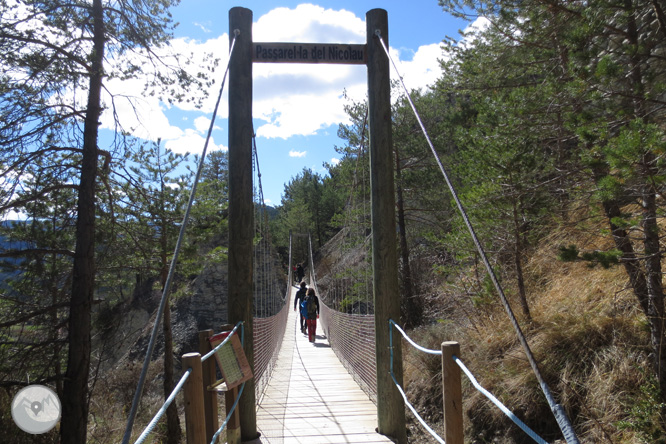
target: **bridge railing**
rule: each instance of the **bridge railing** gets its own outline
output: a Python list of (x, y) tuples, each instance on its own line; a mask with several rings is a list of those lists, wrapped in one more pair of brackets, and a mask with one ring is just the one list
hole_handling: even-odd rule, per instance
[(389, 320), (389, 326), (391, 333), (391, 352), (393, 342), (393, 328), (397, 330), (410, 345), (425, 353), (442, 356), (442, 371), (444, 426), (445, 440), (437, 435), (427, 423), (423, 420), (407, 398), (403, 389), (397, 382), (393, 374), (393, 354), (391, 353), (391, 375), (407, 406), (427, 431), (441, 444), (463, 444), (463, 421), (461, 375), (461, 369), (475, 388), (485, 396), (536, 442), (540, 444), (549, 444), (544, 439), (540, 437), (517, 417), (493, 395), (481, 386), (460, 359), (460, 348), (458, 342), (443, 342), (440, 350), (427, 349), (414, 342), (395, 321)]
[[(218, 428), (210, 428), (218, 425), (217, 410), (217, 391), (210, 391), (210, 385), (215, 381), (215, 365), (213, 360), (209, 361), (217, 351), (231, 340), (232, 336), (240, 333), (243, 342), (243, 324), (239, 321), (222, 342), (202, 356), (201, 353), (187, 353), (182, 356), (182, 360), (184, 371), (180, 380), (165, 402), (137, 439), (134, 444), (142, 444), (150, 435), (159, 421), (178, 394), (183, 391), (185, 411), (186, 437), (188, 444), (202, 444), (207, 443), (214, 444), (233, 416), (239, 399), (245, 384), (243, 383), (232, 405), (227, 407), (227, 415), (222, 425)], [(200, 333), (200, 339), (210, 335), (210, 331)], [(215, 406), (212, 410), (210, 406)]]
[(363, 390), (376, 405), (377, 399), (377, 384), (375, 350), (375, 326), (374, 315), (360, 315), (343, 313), (330, 308), (320, 298), (320, 316), (325, 334), (333, 350), (343, 365)]
[(253, 318), (254, 369), (255, 381), (255, 391), (257, 399), (260, 399), (266, 387), (276, 363), (278, 354), (281, 347), (286, 327), (288, 312), (288, 303), (284, 303), (283, 306), (277, 314), (273, 316), (265, 318)]

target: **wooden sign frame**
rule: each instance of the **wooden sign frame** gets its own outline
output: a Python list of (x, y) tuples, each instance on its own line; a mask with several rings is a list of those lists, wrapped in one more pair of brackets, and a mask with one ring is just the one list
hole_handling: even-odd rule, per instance
[[(216, 387), (225, 382), (227, 391), (252, 378), (253, 374), (237, 334), (233, 334), (227, 342), (214, 353), (215, 359), (222, 374), (223, 378), (215, 383), (212, 387)], [(208, 339), (211, 345), (213, 350), (228, 337), (231, 332), (228, 331), (215, 334)]]

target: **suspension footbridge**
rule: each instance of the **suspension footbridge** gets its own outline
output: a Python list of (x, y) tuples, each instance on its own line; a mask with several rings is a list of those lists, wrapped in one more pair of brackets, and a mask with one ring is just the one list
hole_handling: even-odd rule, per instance
[[(134, 443), (139, 444), (145, 441), (179, 391), (183, 390), (188, 444), (220, 443), (226, 427), (228, 443), (407, 443), (405, 414), (407, 407), (437, 442), (445, 443), (419, 416), (408, 400), (402, 387), (402, 340), (396, 330), (422, 352), (442, 355), (444, 431), (447, 444), (463, 444), (460, 372), (464, 371), (470, 381), (533, 439), (540, 444), (546, 443), (480, 386), (462, 363), (457, 343), (444, 342), (441, 350), (427, 350), (413, 343), (396, 323), (400, 316), (400, 305), (392, 157), (388, 27), (386, 11), (377, 8), (366, 15), (367, 43), (349, 48), (349, 58), (342, 60), (325, 60), (324, 56), (315, 59), (283, 60), (279, 62), (318, 63), (363, 63), (368, 67), (368, 106), (371, 200), (372, 314), (365, 303), (365, 313), (347, 314), (325, 290), (320, 294), (321, 320), (314, 345), (299, 332), (297, 312), (292, 311), (292, 258), (290, 249), (288, 275), (283, 294), (265, 301), (256, 295), (258, 290), (279, 288), (271, 279), (270, 260), (253, 258), (259, 248), (267, 244), (270, 237), (257, 229), (255, 213), (258, 207), (253, 200), (252, 64), (260, 61), (255, 45), (274, 50), (288, 58), (313, 52), (293, 50), (294, 44), (255, 44), (252, 40), (252, 13), (243, 7), (230, 10), (229, 107), (229, 201), (228, 320), (238, 323), (228, 337), (213, 349), (183, 355), (183, 376), (172, 394)], [(216, 373), (212, 357), (238, 332), (253, 375), (225, 396), (227, 415), (220, 427), (217, 411), (217, 392), (210, 389)], [(517, 332), (553, 412), (568, 443), (577, 444), (577, 439), (563, 409), (554, 402), (516, 322)], [(444, 169), (422, 124), (423, 131), (468, 228), (511, 319), (515, 319)], [(318, 292), (311, 243), (308, 247), (308, 284)], [(135, 413), (142, 390), (140, 381), (123, 443), (129, 443)], [(141, 378), (147, 369), (154, 342), (152, 338)], [(335, 45), (327, 54), (339, 55), (341, 50)], [(168, 279), (160, 307), (164, 306), (168, 291)], [(181, 236), (186, 226), (187, 213), (181, 228)]]
[[(376, 406), (354, 380), (336, 356), (326, 335), (326, 326), (318, 324), (315, 344), (310, 343), (306, 335), (300, 332), (298, 311), (289, 310), (293, 302), (286, 304), (289, 312), (284, 336), (271, 379), (257, 404), (257, 426), (262, 436), (251, 443), (264, 443), (341, 443), (353, 444), (370, 443), (392, 443), (388, 438), (376, 432)], [(296, 288), (292, 288), (291, 296), (293, 300)]]

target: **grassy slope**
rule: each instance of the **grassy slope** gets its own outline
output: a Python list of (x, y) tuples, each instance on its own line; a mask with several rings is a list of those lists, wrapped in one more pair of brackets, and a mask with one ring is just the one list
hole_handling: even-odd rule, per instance
[[(590, 266), (584, 262), (566, 263), (557, 260), (558, 246), (576, 244), (582, 249), (601, 249), (609, 247), (608, 240), (589, 234), (599, 232), (599, 227), (578, 225), (562, 227), (550, 233), (527, 259), (528, 294), (533, 320), (530, 324), (521, 319), (520, 324), (538, 361), (543, 375), (557, 399), (567, 410), (581, 442), (622, 443), (660, 442), (661, 435), (654, 425), (656, 415), (652, 398), (656, 394), (651, 378), (647, 324), (631, 291), (626, 288), (627, 278), (619, 265), (609, 269)], [(415, 341), (437, 349), (443, 340), (455, 340), (461, 343), (461, 359), (484, 387), (490, 391), (529, 426), (550, 443), (562, 438), (553, 417), (504, 311), (496, 299), (473, 306), (466, 297), (451, 289), (463, 287), (453, 281), (441, 285), (441, 294), (448, 295), (439, 303), (456, 305), (452, 315), (428, 327), (412, 332)], [(522, 443), (534, 442), (470, 385), (463, 375), (466, 436), (467, 442)], [(429, 423), (435, 423), (441, 433), (441, 379), (439, 358), (421, 355), (405, 345), (405, 382), (410, 398), (415, 400)], [(411, 442), (430, 442), (420, 431), (420, 427), (411, 427), (414, 434)], [(518, 316), (518, 303), (516, 299), (511, 303)], [(475, 274), (470, 270), (464, 270), (470, 280)], [(515, 293), (507, 282), (506, 294)]]

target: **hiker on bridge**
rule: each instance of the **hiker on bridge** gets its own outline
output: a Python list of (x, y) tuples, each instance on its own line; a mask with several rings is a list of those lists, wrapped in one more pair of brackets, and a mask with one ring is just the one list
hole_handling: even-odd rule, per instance
[(298, 263), (296, 269), (296, 274), (297, 282), (302, 282), (305, 275), (305, 273), (303, 265), (300, 263)]
[[(300, 288), (297, 292), (295, 296), (294, 307), (294, 311), (296, 311), (297, 307), (300, 307), (302, 303), (305, 299), (307, 290), (305, 281), (300, 281)], [(299, 310), (300, 314), (300, 328), (302, 333), (306, 333), (306, 321), (304, 316), (301, 310)]]
[(318, 297), (315, 295), (315, 291), (312, 287), (307, 290), (305, 301), (302, 304), (302, 312), (306, 318), (306, 323), (308, 332), (309, 342), (314, 343), (315, 341), (317, 320), (319, 316), (320, 309)]

